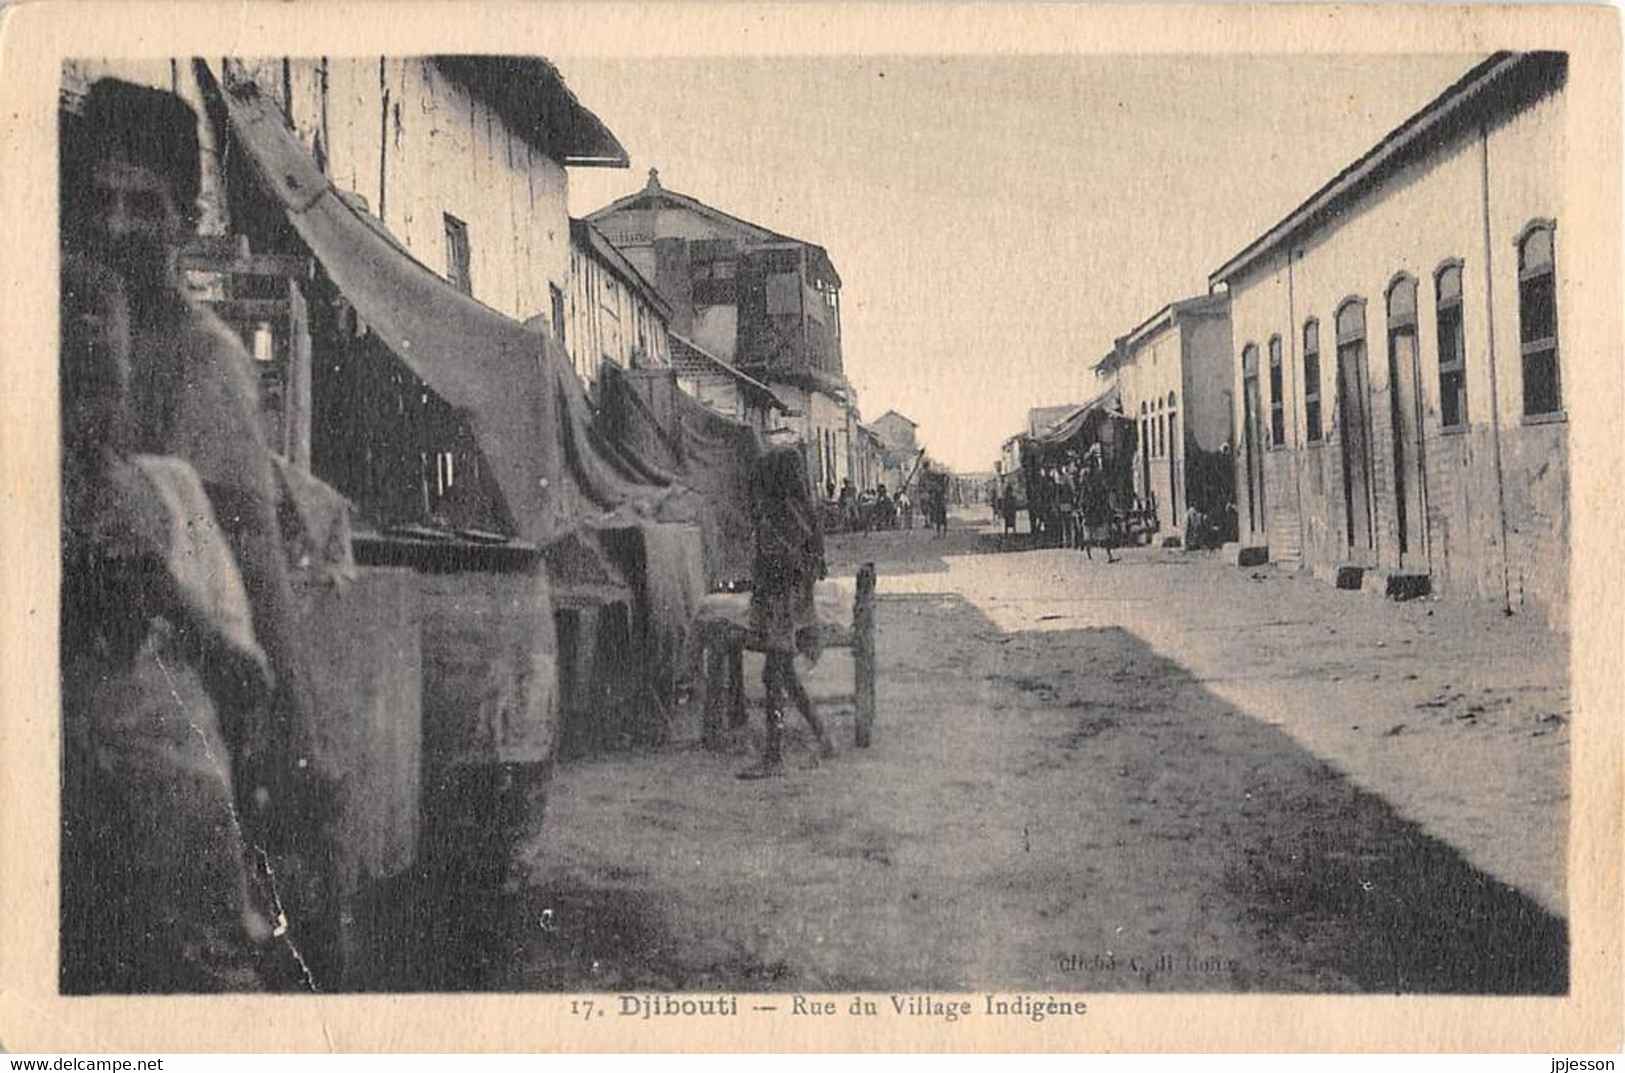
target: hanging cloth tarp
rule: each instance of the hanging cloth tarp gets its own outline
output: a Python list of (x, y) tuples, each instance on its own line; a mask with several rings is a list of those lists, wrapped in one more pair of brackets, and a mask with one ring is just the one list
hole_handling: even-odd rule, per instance
[(236, 141), (247, 151), (266, 189), (286, 207), (288, 220), (338, 288), (376, 335), (433, 391), (461, 413), (492, 470), (517, 536), (539, 541), (566, 527), (565, 504), (557, 487), (561, 469), (558, 447), (546, 433), (553, 420), (552, 379), (537, 375), (544, 337), (465, 295), (410, 256), (378, 223), (346, 202), (286, 126), (280, 112), (247, 77), (235, 77), (228, 66), (224, 99)]
[(224, 101), (237, 142), (245, 149), (266, 189), (285, 207), (290, 224), (367, 325), (411, 371), (462, 416), (491, 469), (516, 536), (543, 544), (600, 515), (626, 510), (651, 519), (686, 511), (664, 501), (679, 494), (668, 475), (623, 457), (594, 430), (585, 395), (556, 341), (467, 296), (413, 257), (375, 219), (347, 203), (286, 126), (281, 113), (252, 80), (235, 72), (228, 62), (223, 93), (202, 64), (202, 80)]
[(678, 388), (671, 370), (641, 370), (631, 374), (606, 366), (602, 383), (603, 405), (601, 416), (606, 431), (630, 454), (656, 461), (702, 497), (707, 507), (701, 520), (705, 535), (708, 581), (712, 586), (749, 580), (753, 545), (751, 478), (763, 448), (757, 430), (711, 410)]
[(1113, 385), (1094, 398), (1076, 408), (1062, 420), (1043, 432), (1032, 437), (1032, 442), (1041, 448), (1055, 447), (1068, 443), (1098, 414), (1104, 414), (1115, 410), (1119, 405), (1119, 393), (1117, 385)]

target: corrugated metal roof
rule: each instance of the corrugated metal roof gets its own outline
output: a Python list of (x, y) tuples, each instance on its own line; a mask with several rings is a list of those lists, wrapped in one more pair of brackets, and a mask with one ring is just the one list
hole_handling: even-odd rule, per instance
[(695, 370), (710, 369), (727, 375), (743, 386), (759, 395), (772, 408), (786, 414), (794, 414), (793, 410), (779, 398), (771, 388), (676, 332), (669, 332), (672, 345), (672, 364), (680, 370), (685, 368)]

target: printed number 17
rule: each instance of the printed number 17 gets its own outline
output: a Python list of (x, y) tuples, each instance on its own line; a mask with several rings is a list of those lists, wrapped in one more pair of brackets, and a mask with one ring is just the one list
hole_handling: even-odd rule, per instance
[(579, 1016), (585, 1019), (591, 1019), (594, 1013), (594, 1000), (587, 999), (571, 1000), (570, 1011), (572, 1016)]

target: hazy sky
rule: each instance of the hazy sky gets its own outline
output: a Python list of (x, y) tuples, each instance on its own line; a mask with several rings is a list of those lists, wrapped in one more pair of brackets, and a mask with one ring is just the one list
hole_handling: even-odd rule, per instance
[(572, 169), (570, 211), (579, 216), (642, 186), (652, 165), (666, 186), (765, 226), (825, 246), (841, 276), (845, 366), (867, 420), (895, 407), (915, 420), (931, 453), (959, 470), (990, 470), (1001, 441), (1021, 428), (1029, 406), (1081, 401), (1096, 390), (1089, 368), (1120, 336), (1170, 300), (1206, 292), (1206, 275), (1482, 58), (1431, 55), (1316, 57), (1049, 57), (616, 59), (554, 57), (569, 84), (621, 139), (632, 159), (632, 171)]

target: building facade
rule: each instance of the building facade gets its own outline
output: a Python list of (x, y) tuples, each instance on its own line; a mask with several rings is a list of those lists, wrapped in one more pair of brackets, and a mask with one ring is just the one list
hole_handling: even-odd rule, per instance
[(546, 319), (569, 355), (579, 377), (590, 390), (596, 385), (600, 365), (607, 362), (624, 369), (667, 367), (671, 364), (670, 307), (638, 270), (586, 220), (570, 220), (570, 284), (561, 309)]
[[(577, 101), (550, 63), (534, 57), (427, 56), (229, 60), (97, 60), (66, 63), (61, 94), (68, 109), (96, 78), (115, 77), (177, 93), (198, 113), (202, 182), (198, 203), (199, 248), (182, 256), (217, 313), (242, 335), (259, 364), (262, 410), (272, 446), (348, 495), (371, 521), (492, 524), (483, 514), (482, 463), (460, 416), (366, 334), (365, 325), (317, 272), (288, 229), (284, 209), (259, 182), (221, 111), (218, 85), (250, 85), (346, 201), (366, 214), (401, 252), (481, 303), (518, 322), (541, 322), (562, 336), (571, 287), (587, 273), (573, 271), (566, 168), (627, 165), (626, 152), (598, 119)], [(288, 262), (283, 277), (247, 277), (271, 262)], [(616, 341), (616, 353), (634, 347), (636, 338)]]
[(679, 334), (670, 334), (671, 358), (679, 387), (693, 398), (715, 411), (765, 433), (780, 427), (785, 412), (789, 409), (771, 388), (719, 358)]
[(880, 459), (881, 479), (890, 489), (898, 489), (909, 480), (921, 458), (917, 424), (896, 410), (889, 410), (870, 423), (880, 442)]
[(1096, 366), (1097, 375), (1116, 379), (1123, 414), (1137, 423), (1133, 464), (1134, 488), (1143, 503), (1154, 504), (1160, 533), (1182, 534), (1188, 512), (1193, 509), (1212, 519), (1222, 514), (1233, 497), (1232, 432), (1229, 378), (1232, 352), (1228, 298), (1221, 295), (1177, 301), (1161, 309), (1118, 341), (1115, 350)]
[(1568, 273), (1561, 235), (1565, 55), (1500, 53), (1482, 63), (1212, 275), (1210, 284), (1229, 289), (1234, 341), (1231, 385), (1241, 530), (1275, 557), (1400, 595), (1426, 590), (1480, 597), (1515, 611), (1534, 605), (1560, 623), (1566, 610), (1570, 504), (1563, 366), (1585, 357), (1586, 333), (1566, 312)]
[(801, 438), (814, 487), (822, 488), (850, 477), (857, 434), (854, 395), (844, 375), (839, 314), (840, 279), (823, 248), (770, 230), (663, 187), (653, 170), (645, 188), (589, 214), (588, 218), (654, 285), (673, 310), (672, 328), (720, 360), (770, 387), (791, 411), (783, 423)]

